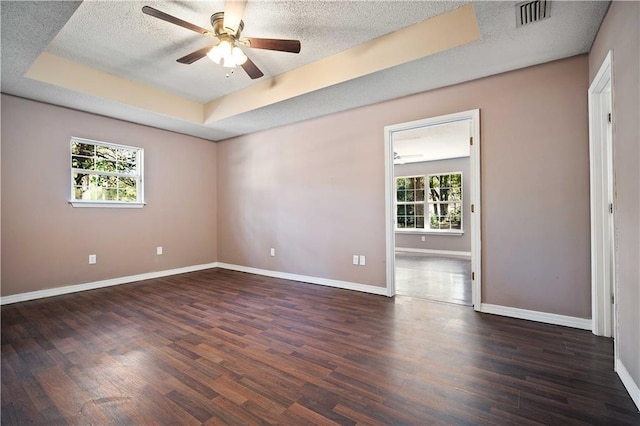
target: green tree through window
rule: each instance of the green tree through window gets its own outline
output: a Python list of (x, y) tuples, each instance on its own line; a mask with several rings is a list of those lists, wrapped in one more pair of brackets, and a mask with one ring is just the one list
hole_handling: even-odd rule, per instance
[(135, 203), (143, 203), (142, 178), (142, 149), (82, 139), (74, 138), (71, 142), (71, 202)]
[(424, 229), (433, 231), (462, 230), (462, 173), (447, 173), (418, 176), (396, 177), (396, 229)]

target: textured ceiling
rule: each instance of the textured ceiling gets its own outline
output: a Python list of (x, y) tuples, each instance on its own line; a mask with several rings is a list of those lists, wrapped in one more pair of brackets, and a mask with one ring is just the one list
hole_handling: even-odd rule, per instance
[(462, 120), (443, 124), (426, 126), (393, 132), (393, 149), (398, 158), (394, 163), (399, 164), (421, 162), (466, 157), (470, 156), (470, 147), (469, 140), (471, 133), (471, 124), (469, 120)]
[[(244, 16), (245, 26), (243, 36), (300, 39), (303, 47), (300, 55), (247, 48), (247, 53), (266, 75), (262, 79), (251, 81), (240, 68), (228, 79), (225, 71), (205, 58), (191, 65), (178, 64), (175, 59), (211, 43), (211, 39), (141, 13), (142, 5), (148, 5), (208, 29), (209, 15), (224, 9), (224, 1), (127, 2), (112, 1), (56, 2), (1, 1), (0, 8), (2, 19), (2, 92), (215, 140), (219, 140), (490, 75), (588, 52), (610, 2), (551, 2), (551, 17), (533, 25), (516, 28), (514, 2), (473, 2), (473, 8), (481, 36), (479, 40), (299, 95), (205, 124), (186, 120), (150, 109), (24, 77), (43, 52), (202, 104), (232, 95), (239, 90), (250, 90), (264, 80), (276, 82), (292, 70), (307, 66), (369, 41), (460, 7), (467, 2), (407, 1), (248, 1)], [(402, 50), (422, 41), (416, 40), (397, 46)]]

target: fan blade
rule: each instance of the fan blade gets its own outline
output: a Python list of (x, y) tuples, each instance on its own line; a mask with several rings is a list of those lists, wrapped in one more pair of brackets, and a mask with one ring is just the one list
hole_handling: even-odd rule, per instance
[(201, 49), (195, 51), (178, 59), (177, 58), (177, 62), (185, 64), (191, 64), (202, 58), (206, 56), (207, 54), (214, 46), (208, 46)]
[(247, 0), (228, 0), (225, 2), (224, 19), (224, 27), (231, 35), (236, 35), (242, 19), (246, 5)]
[(260, 69), (248, 58), (247, 58), (246, 62), (244, 62), (241, 66), (251, 79), (256, 79), (261, 77), (264, 75)]
[(204, 35), (212, 32), (194, 24), (185, 21), (148, 6), (144, 6), (142, 9), (142, 12), (148, 15), (182, 27)]
[(275, 39), (259, 38), (247, 38), (243, 40), (248, 43), (248, 47), (252, 48), (263, 49), (287, 52), (294, 53), (299, 53), (301, 49), (301, 45), (300, 41), (296, 40)]

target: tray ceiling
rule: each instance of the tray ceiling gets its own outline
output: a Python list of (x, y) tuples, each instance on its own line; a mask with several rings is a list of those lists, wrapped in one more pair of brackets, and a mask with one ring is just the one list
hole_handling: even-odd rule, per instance
[(260, 80), (250, 80), (239, 67), (228, 77), (227, 70), (204, 58), (189, 66), (177, 63), (176, 58), (213, 43), (211, 39), (140, 13), (145, 4), (208, 29), (210, 14), (224, 10), (224, 1), (178, 2), (87, 1), (83, 2), (1, 2), (2, 28), (2, 92), (214, 140), (223, 139), (452, 84), (588, 52), (610, 2), (551, 2), (551, 17), (531, 25), (516, 27), (515, 2), (370, 1), (248, 1), (245, 12), (243, 36), (299, 39), (303, 45), (300, 55), (246, 48), (245, 53), (266, 73)]

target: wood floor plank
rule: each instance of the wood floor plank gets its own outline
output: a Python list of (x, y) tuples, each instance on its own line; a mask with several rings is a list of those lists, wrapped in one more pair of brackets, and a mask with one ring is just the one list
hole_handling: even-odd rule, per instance
[(215, 269), (3, 306), (1, 310), (1, 420), (3, 425), (94, 424), (324, 424), (328, 425), (451, 424), (489, 425), (502, 424), (640, 424), (640, 415), (613, 369), (613, 341), (579, 330), (477, 313), (468, 307), (400, 296), (392, 298), (223, 270)]

